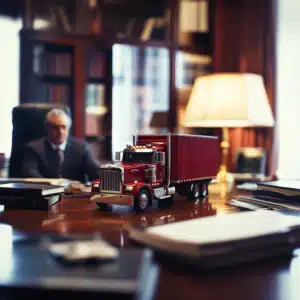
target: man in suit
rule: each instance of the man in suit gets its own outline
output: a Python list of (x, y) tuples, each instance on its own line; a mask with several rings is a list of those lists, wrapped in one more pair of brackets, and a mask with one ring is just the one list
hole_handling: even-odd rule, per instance
[(98, 179), (99, 169), (99, 165), (93, 156), (87, 144), (69, 136), (69, 133), (71, 125), (71, 118), (62, 109), (52, 109), (46, 116), (45, 123), (47, 136), (27, 144), (25, 149), (23, 166), (22, 171), (24, 177), (39, 178), (60, 178), (60, 177), (83, 182)]

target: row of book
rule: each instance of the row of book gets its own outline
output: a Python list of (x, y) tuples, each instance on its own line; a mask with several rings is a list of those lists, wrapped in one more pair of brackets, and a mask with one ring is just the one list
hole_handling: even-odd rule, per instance
[[(73, 70), (73, 52), (49, 52), (38, 50), (40, 51), (34, 51), (33, 68), (34, 73), (39, 76), (56, 76), (65, 77), (72, 76)], [(87, 76), (91, 78), (95, 78), (100, 79), (104, 77), (105, 73), (105, 60), (104, 53), (100, 51), (95, 51), (87, 53), (88, 58), (88, 65), (86, 66)]]
[(43, 102), (39, 99), (44, 99), (44, 102), (51, 103), (59, 103), (67, 105), (70, 105), (71, 101), (71, 89), (70, 85), (66, 84), (56, 84), (46, 83), (48, 84), (44, 84), (40, 85), (40, 88), (36, 90), (36, 98), (40, 101), (38, 102)]
[(34, 66), (34, 73), (38, 75), (45, 76), (43, 75), (54, 76), (71, 76), (72, 72), (72, 53), (40, 52), (34, 56), (33, 68)]

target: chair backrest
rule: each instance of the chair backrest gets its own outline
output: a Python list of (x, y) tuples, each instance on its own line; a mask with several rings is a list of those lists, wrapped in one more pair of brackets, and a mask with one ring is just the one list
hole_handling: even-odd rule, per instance
[(59, 108), (64, 109), (70, 116), (70, 110), (67, 106), (58, 104), (38, 103), (26, 103), (13, 108), (12, 115), (12, 121), (13, 125), (12, 140), (11, 154), (9, 164), (9, 177), (14, 178), (18, 178), (22, 176), (22, 168), (24, 152), (24, 148), (27, 143), (45, 136), (46, 133), (44, 124), (46, 115), (51, 109), (55, 108)]
[(236, 173), (244, 174), (261, 175), (265, 175), (266, 169), (266, 151), (264, 148), (256, 147), (246, 147), (242, 148), (238, 148), (237, 150), (236, 165)]

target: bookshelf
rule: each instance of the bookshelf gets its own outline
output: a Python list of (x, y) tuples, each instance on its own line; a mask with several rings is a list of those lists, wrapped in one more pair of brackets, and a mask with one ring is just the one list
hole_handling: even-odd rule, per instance
[[(210, 31), (210, 21), (212, 16), (214, 0), (194, 0), (188, 1), (205, 3), (205, 25), (199, 33), (195, 28), (185, 28), (181, 23), (182, 12), (186, 12), (185, 0), (144, 1), (130, 0), (73, 1), (63, 12), (60, 4), (51, 8), (48, 3), (44, 13), (40, 13), (42, 8), (39, 3), (38, 10), (27, 18), (26, 29), (21, 30), (21, 83), (20, 96), (21, 102), (61, 102), (70, 106), (74, 119), (73, 135), (85, 138), (99, 148), (99, 158), (111, 159), (113, 150), (117, 150), (112, 145), (125, 134), (131, 141), (133, 133), (165, 132), (169, 131), (176, 132), (180, 131), (180, 111), (185, 103), (182, 99), (181, 84), (177, 82), (179, 78), (184, 81), (184, 88), (188, 87), (185, 98), (187, 98), (195, 76), (212, 70), (211, 65), (212, 47)], [(36, 30), (36, 20), (43, 17), (50, 25), (42, 30)], [(163, 125), (153, 122), (154, 115), (162, 115)], [(192, 55), (198, 55), (198, 62), (189, 62)], [(185, 57), (186, 63), (178, 64), (179, 57)], [(124, 133), (126, 126), (131, 129)], [(57, 20), (52, 24), (51, 19)], [(32, 0), (33, 7), (36, 0)]]
[(111, 100), (111, 46), (106, 46), (100, 41), (91, 36), (68, 34), (37, 30), (22, 29), (20, 33), (20, 49), (21, 53), (20, 74), (20, 103), (34, 102), (43, 103), (61, 103), (69, 106), (71, 110), (73, 121), (72, 134), (77, 137), (85, 138), (91, 143), (97, 144), (99, 149), (98, 158), (104, 158), (110, 150), (111, 139), (108, 134), (111, 129), (109, 113), (109, 109)]
[(32, 44), (33, 59), (32, 64), (32, 72), (27, 72), (32, 74), (30, 75), (32, 84), (36, 86), (35, 93), (32, 98), (37, 99), (41, 102), (60, 103), (70, 106), (71, 104), (72, 80), (73, 48), (68, 45), (57, 45), (53, 43), (43, 43), (37, 42)]

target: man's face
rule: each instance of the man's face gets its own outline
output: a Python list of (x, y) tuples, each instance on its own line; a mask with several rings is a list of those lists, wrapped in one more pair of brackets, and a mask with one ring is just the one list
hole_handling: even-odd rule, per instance
[(54, 144), (57, 145), (63, 144), (67, 139), (69, 134), (69, 121), (67, 117), (65, 116), (52, 116), (48, 121), (47, 126), (47, 130), (50, 141)]

